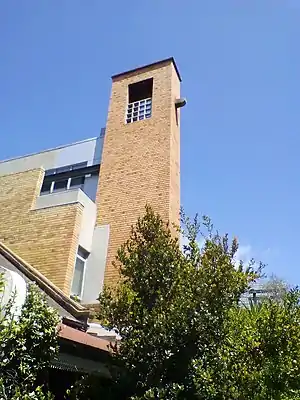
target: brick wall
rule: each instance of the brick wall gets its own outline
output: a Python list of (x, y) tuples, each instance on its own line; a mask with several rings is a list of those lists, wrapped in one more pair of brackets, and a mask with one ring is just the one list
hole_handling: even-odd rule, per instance
[[(118, 278), (118, 272), (111, 266), (118, 248), (128, 237), (131, 225), (135, 223), (138, 217), (144, 213), (146, 203), (150, 204), (167, 221), (179, 223), (180, 184), (179, 145), (180, 140), (179, 133), (180, 121), (176, 119), (174, 100), (180, 96), (180, 83), (172, 62), (168, 61), (163, 63), (117, 77), (113, 79), (108, 115), (98, 190), (97, 195), (97, 203), (98, 209), (97, 224), (110, 224), (110, 237), (104, 282), (112, 285)], [(149, 78), (153, 78), (152, 117), (146, 120), (125, 124), (125, 118), (128, 90), (128, 85)]]
[(40, 188), (44, 177), (43, 169), (33, 169), (25, 172), (0, 176), (0, 240), (49, 279), (69, 296), (78, 242), (82, 211), (82, 206), (78, 204), (73, 204), (34, 210), (35, 201), (40, 192)]

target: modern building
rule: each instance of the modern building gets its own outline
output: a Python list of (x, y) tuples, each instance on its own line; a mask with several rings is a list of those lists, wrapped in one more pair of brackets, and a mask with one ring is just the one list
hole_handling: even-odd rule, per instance
[(104, 284), (114, 284), (118, 278), (118, 271), (112, 264), (119, 246), (127, 239), (131, 226), (144, 211), (147, 202), (167, 221), (178, 223), (180, 202), (180, 109), (186, 102), (180, 98), (180, 76), (173, 57), (161, 61), (113, 76), (106, 126), (101, 131), (99, 137), (0, 162), (0, 241), (49, 280), (67, 296), (77, 296), (83, 305), (94, 304)]

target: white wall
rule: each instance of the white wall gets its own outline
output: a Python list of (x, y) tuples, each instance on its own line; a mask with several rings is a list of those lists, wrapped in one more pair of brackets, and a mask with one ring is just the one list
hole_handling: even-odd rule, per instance
[(83, 292), (82, 301), (83, 304), (95, 304), (103, 286), (105, 268), (106, 262), (107, 252), (109, 237), (109, 225), (104, 225), (102, 226), (96, 226), (94, 231), (92, 245), (92, 249), (90, 254), (87, 260)]
[(88, 165), (99, 164), (101, 161), (104, 136), (96, 138), (88, 139), (84, 141), (48, 150), (42, 152), (5, 161), (0, 161), (0, 175), (5, 174), (21, 172), (32, 169), (43, 167), (45, 170), (55, 168), (87, 161)]
[(82, 195), (80, 201), (84, 205), (83, 211), (80, 230), (79, 241), (79, 245), (89, 252), (92, 252), (92, 247), (93, 237), (96, 220), (96, 204), (90, 199), (79, 189)]
[(43, 195), (38, 197), (35, 204), (33, 208), (34, 210), (52, 207), (58, 206), (80, 202), (80, 194), (81, 190), (77, 188), (59, 192), (57, 192), (50, 194)]
[(26, 282), (21, 275), (14, 271), (7, 269), (0, 265), (0, 272), (4, 277), (4, 284), (5, 282), (4, 291), (0, 295), (0, 314), (3, 309), (8, 303), (13, 297), (13, 300), (11, 309), (12, 315), (16, 318), (20, 315), (22, 307), (26, 299), (27, 289)]

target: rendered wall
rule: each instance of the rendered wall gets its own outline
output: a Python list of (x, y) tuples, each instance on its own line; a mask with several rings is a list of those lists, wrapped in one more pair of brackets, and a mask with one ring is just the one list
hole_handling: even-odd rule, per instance
[[(103, 129), (100, 136), (97, 138), (88, 139), (80, 142), (44, 151), (38, 153), (20, 157), (4, 161), (0, 161), (0, 175), (16, 173), (43, 167), (46, 170), (83, 162), (87, 162), (88, 166), (101, 163), (101, 160), (105, 130)], [(95, 201), (98, 182), (98, 176), (93, 175), (89, 177), (86, 177), (83, 190), (93, 201)]]
[(97, 299), (101, 291), (103, 286), (106, 261), (109, 237), (109, 226), (107, 225), (105, 226), (96, 226), (94, 232), (93, 236), (92, 249), (87, 261), (85, 277), (82, 300), (82, 304), (97, 304)]

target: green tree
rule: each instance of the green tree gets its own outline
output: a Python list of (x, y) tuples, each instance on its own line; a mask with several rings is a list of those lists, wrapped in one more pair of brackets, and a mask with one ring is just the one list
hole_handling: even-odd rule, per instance
[(220, 350), (220, 354), (224, 367), (224, 392), (228, 393), (228, 397), (220, 397), (231, 399), (252, 399), (256, 400), (273, 399), (295, 400), (300, 398), (300, 310), (299, 305), (300, 295), (299, 290), (295, 289), (285, 293), (279, 302), (277, 298), (266, 299), (251, 308), (233, 308), (228, 319), (228, 333), (226, 341)]
[(172, 237), (169, 229), (155, 213), (148, 207), (145, 214), (132, 230), (130, 239), (119, 249), (116, 265), (120, 270), (120, 283), (114, 288), (106, 288), (100, 296), (100, 319), (107, 327), (116, 329), (122, 337), (120, 345), (115, 347), (115, 368), (111, 370), (113, 378), (110, 384), (103, 387), (100, 382), (85, 380), (77, 388), (72, 399), (124, 399), (139, 400), (143, 399), (256, 400), (295, 400), (300, 398), (300, 292), (295, 289), (280, 291), (280, 297), (271, 295), (251, 307), (241, 307), (240, 298), (260, 275), (261, 266), (254, 270), (254, 262), (246, 267), (241, 263), (237, 268), (235, 258), (238, 245), (236, 239), (230, 242), (227, 235), (222, 236), (215, 232), (208, 218), (203, 219), (202, 224), (206, 230), (203, 247), (198, 247), (198, 236), (201, 226), (197, 218), (193, 221), (183, 218), (188, 243), (181, 252), (177, 238)]
[[(11, 305), (14, 300), (13, 296), (9, 303), (2, 311), (2, 317), (0, 320), (0, 399), (14, 400), (23, 399), (44, 400), (52, 398), (51, 394), (37, 385), (37, 377), (43, 377), (49, 366), (50, 361), (56, 356), (58, 348), (57, 335), (56, 329), (58, 321), (58, 315), (52, 308), (48, 307), (46, 299), (35, 286), (31, 285), (29, 288), (26, 299), (19, 318), (14, 318), (11, 311)], [(1, 278), (0, 289), (3, 289), (3, 281)]]
[(116, 265), (120, 267), (121, 275), (120, 284), (115, 288), (105, 288), (99, 298), (100, 304), (100, 319), (107, 327), (116, 329), (123, 338), (115, 359), (122, 365), (119, 374), (115, 374), (109, 398), (162, 399), (227, 399), (223, 390), (227, 377), (224, 356), (220, 349), (227, 348), (231, 326), (228, 322), (232, 314), (232, 310), (237, 308), (240, 297), (257, 277), (260, 271), (253, 271), (253, 264), (245, 268), (242, 263), (236, 268), (235, 257), (238, 246), (236, 239), (230, 242), (227, 235), (222, 236), (215, 232), (208, 218), (204, 218), (202, 223), (206, 231), (204, 246), (200, 249), (197, 243), (199, 231), (201, 225), (196, 217), (194, 222), (183, 216), (183, 221), (188, 244), (181, 250), (177, 238), (172, 237), (169, 229), (163, 222), (148, 206), (145, 217), (139, 219), (136, 226), (132, 230), (130, 239), (119, 249)]

